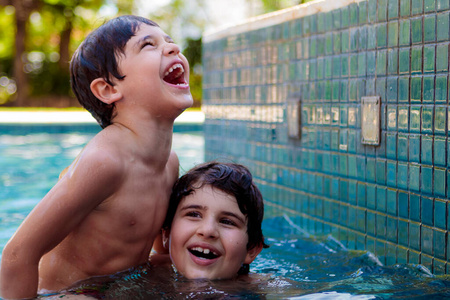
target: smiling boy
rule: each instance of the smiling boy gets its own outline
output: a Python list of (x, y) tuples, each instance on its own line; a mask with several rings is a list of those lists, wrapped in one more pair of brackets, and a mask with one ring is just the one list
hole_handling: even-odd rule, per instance
[(122, 16), (109, 21), (90, 34), (74, 54), (71, 64), (72, 89), (82, 105), (89, 110), (103, 128), (86, 146), (74, 161), (61, 176), (58, 182), (30, 213), (4, 248), (0, 273), (0, 294), (4, 299), (36, 297), (37, 291), (58, 291), (88, 277), (110, 274), (147, 262), (150, 251), (164, 221), (172, 187), (178, 176), (179, 163), (176, 154), (171, 151), (174, 119), (193, 103), (189, 88), (189, 66), (179, 47), (152, 21), (137, 16)]
[(169, 251), (171, 261), (177, 272), (189, 279), (231, 279), (240, 274), (248, 273), (249, 265), (266, 245), (264, 241), (261, 227), (264, 210), (263, 200), (260, 192), (253, 182), (251, 173), (243, 166), (238, 164), (211, 162), (195, 167), (180, 178), (174, 186), (170, 201), (168, 213), (164, 225), (164, 239)]

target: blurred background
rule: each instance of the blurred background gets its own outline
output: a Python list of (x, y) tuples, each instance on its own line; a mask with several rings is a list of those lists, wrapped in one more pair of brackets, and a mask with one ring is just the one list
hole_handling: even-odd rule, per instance
[(202, 78), (201, 58), (202, 52), (202, 33), (212, 31), (243, 21), (247, 18), (311, 1), (311, 0), (231, 0), (224, 1), (212, 0), (7, 0), (0, 0), (0, 83), (0, 107), (52, 107), (59, 108), (80, 106), (70, 90), (69, 75), (69, 64), (72, 54), (88, 33), (102, 24), (107, 20), (118, 15), (129, 14), (144, 16), (157, 22), (182, 48), (191, 65), (191, 89), (195, 102), (194, 107), (200, 107), (202, 96), (201, 86)]

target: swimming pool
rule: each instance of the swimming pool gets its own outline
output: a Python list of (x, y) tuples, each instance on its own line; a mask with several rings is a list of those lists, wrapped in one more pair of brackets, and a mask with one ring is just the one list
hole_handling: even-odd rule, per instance
[[(145, 267), (138, 268), (109, 277), (111, 283), (108, 291), (99, 292), (99, 297), (108, 295), (109, 299), (131, 299), (150, 299), (154, 298), (175, 299), (191, 299), (195, 298), (224, 299), (234, 298), (257, 299), (261, 298), (272, 299), (411, 299), (441, 299), (450, 297), (450, 280), (446, 277), (433, 276), (428, 270), (419, 265), (398, 265), (389, 267), (383, 266), (371, 253), (363, 251), (349, 251), (337, 241), (329, 237), (315, 237), (297, 227), (295, 217), (267, 202), (263, 231), (271, 248), (263, 250), (251, 266), (251, 271), (265, 277), (251, 283), (239, 281), (188, 281), (169, 272), (166, 277), (162, 277), (163, 271)], [(69, 165), (82, 148), (100, 129), (97, 125), (26, 125), (0, 125), (0, 251), (25, 217), (55, 183), (61, 170)], [(204, 138), (199, 128), (175, 127), (173, 146), (180, 159), (181, 173), (204, 160)], [(87, 286), (96, 291), (100, 289), (98, 283), (94, 281)]]

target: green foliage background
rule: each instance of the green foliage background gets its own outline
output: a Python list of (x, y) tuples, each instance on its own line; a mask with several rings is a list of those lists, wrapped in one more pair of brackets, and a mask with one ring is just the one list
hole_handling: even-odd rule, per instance
[[(0, 33), (0, 105), (13, 106), (51, 106), (56, 107), (79, 106), (70, 89), (68, 68), (71, 55), (87, 34), (108, 19), (120, 14), (139, 14), (139, 9), (145, 0), (0, 0), (0, 25), (2, 29)], [(165, 5), (145, 16), (155, 21), (182, 46), (182, 50), (190, 63), (191, 69), (191, 91), (195, 102), (194, 106), (200, 107), (202, 95), (202, 81), (201, 62), (202, 48), (201, 33), (197, 36), (180, 36), (180, 29), (188, 25), (202, 33), (207, 23), (207, 18), (200, 18), (198, 12), (203, 10), (208, 0), (169, 0)], [(22, 40), (24, 51), (20, 57), (23, 67), (24, 78), (19, 78), (17, 68), (17, 38), (19, 31), (17, 25), (17, 16), (19, 11), (23, 16), (25, 11), (27, 17), (25, 31), (25, 35)], [(280, 9), (311, 0), (296, 1), (290, 0), (241, 0), (247, 3), (259, 2), (263, 9), (258, 13), (264, 13)]]

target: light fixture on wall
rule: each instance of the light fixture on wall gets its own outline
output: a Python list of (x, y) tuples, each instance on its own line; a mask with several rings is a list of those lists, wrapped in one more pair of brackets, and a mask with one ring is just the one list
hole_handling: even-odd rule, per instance
[(361, 130), (362, 144), (370, 145), (374, 145), (376, 146), (380, 144), (380, 123), (381, 116), (380, 112), (381, 102), (381, 98), (378, 96), (367, 96), (361, 98), (361, 116), (362, 114), (361, 123)]
[(288, 96), (287, 100), (286, 109), (288, 133), (288, 137), (292, 139), (300, 139), (301, 135), (301, 100), (300, 93), (296, 92), (298, 93), (293, 93)]

